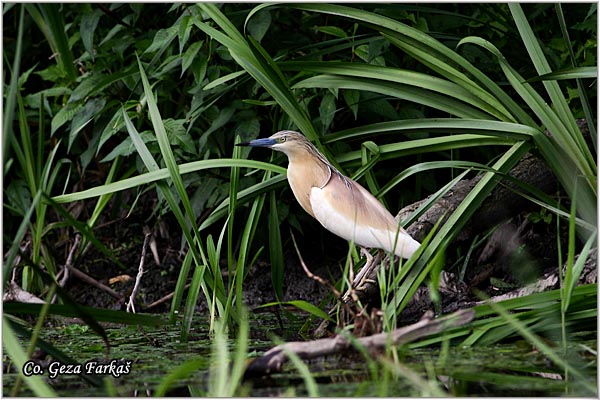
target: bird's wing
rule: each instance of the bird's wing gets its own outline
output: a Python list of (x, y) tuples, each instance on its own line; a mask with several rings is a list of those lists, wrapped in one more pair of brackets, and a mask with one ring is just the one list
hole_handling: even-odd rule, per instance
[(407, 259), (420, 245), (402, 229), (398, 227), (398, 223), (379, 201), (357, 183), (351, 180), (346, 181), (336, 174), (324, 188), (312, 187), (310, 194), (310, 203), (315, 217), (326, 229), (343, 238), (365, 247), (381, 248)]
[(419, 248), (420, 243), (411, 237), (403, 228), (399, 226), (399, 222), (392, 215), (383, 205), (382, 203), (363, 187), (353, 180), (354, 188), (361, 192), (360, 198), (365, 202), (359, 210), (364, 213), (362, 220), (367, 221), (371, 221), (372, 231), (372, 235), (376, 241), (384, 244), (391, 243), (389, 247), (381, 246), (380, 247), (403, 258), (409, 258)]

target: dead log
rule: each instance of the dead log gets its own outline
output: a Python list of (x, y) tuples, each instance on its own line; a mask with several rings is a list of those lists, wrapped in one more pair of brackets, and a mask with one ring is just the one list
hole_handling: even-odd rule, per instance
[[(457, 241), (468, 240), (478, 234), (522, 212), (534, 209), (536, 205), (520, 195), (515, 190), (521, 191), (514, 182), (506, 181), (496, 187), (457, 237)], [(446, 216), (442, 223), (448, 218), (481, 179), (481, 174), (471, 179), (461, 181), (406, 229), (415, 239), (422, 241), (441, 217)], [(555, 194), (558, 188), (556, 177), (543, 161), (528, 153), (523, 158), (508, 174), (514, 178), (534, 187), (547, 194)], [(398, 214), (399, 219), (404, 219), (420, 206), (426, 199), (403, 208)]]
[[(504, 179), (492, 192), (455, 239), (456, 244), (471, 241), (475, 236), (503, 223), (518, 215), (536, 210), (538, 206), (518, 193), (524, 191), (512, 180)], [(412, 224), (406, 229), (415, 239), (422, 241), (441, 218), (443, 223), (451, 215), (480, 180), (481, 174), (471, 179), (466, 179), (459, 182), (447, 193), (438, 200)], [(560, 186), (555, 176), (548, 166), (540, 159), (531, 154), (526, 154), (509, 173), (511, 177), (528, 185), (548, 195), (554, 195), (559, 192)], [(379, 297), (379, 289), (377, 283), (377, 275), (380, 265), (388, 266), (390, 260), (386, 257), (381, 264), (365, 274), (361, 282), (356, 282), (353, 289), (345, 294), (341, 300), (344, 304), (351, 305), (359, 301), (364, 304)], [(451, 274), (446, 274), (445, 279), (450, 287), (441, 287), (440, 291), (447, 291), (454, 300), (455, 305), (466, 304), (464, 299), (466, 290), (461, 290), (451, 287), (459, 284), (453, 280)], [(398, 213), (397, 218), (403, 220), (413, 213), (426, 199), (405, 207)], [(578, 123), (585, 137), (589, 140), (589, 130), (585, 120), (579, 120)], [(414, 303), (419, 303), (418, 297), (429, 298), (426, 288), (421, 288), (416, 294)], [(316, 337), (323, 335), (327, 325), (325, 321), (315, 332)], [(418, 304), (413, 304), (415, 309), (423, 310)], [(335, 314), (335, 307), (331, 310), (330, 315)]]
[(337, 354), (346, 354), (350, 351), (357, 351), (353, 341), (357, 342), (371, 353), (376, 354), (390, 344), (397, 346), (408, 343), (427, 336), (445, 331), (447, 329), (464, 325), (473, 320), (475, 314), (473, 310), (467, 309), (436, 319), (432, 319), (432, 313), (428, 313), (417, 323), (397, 329), (388, 333), (381, 333), (359, 338), (350, 338), (345, 334), (339, 334), (334, 337), (304, 342), (289, 342), (275, 347), (269, 350), (262, 356), (253, 360), (248, 366), (245, 372), (245, 378), (267, 375), (281, 371), (284, 364), (289, 358), (288, 354), (293, 353), (305, 360)]
[[(519, 194), (515, 189), (521, 191), (516, 183), (506, 180), (497, 186), (463, 229), (456, 239), (458, 241), (468, 240), (480, 233), (505, 221), (518, 214), (532, 210), (537, 206)], [(415, 239), (422, 241), (441, 217), (446, 213), (446, 219), (454, 211), (467, 195), (480, 180), (481, 176), (461, 181), (412, 224), (406, 229)], [(559, 184), (554, 174), (544, 161), (528, 153), (517, 164), (510, 172), (510, 176), (531, 186), (546, 194), (552, 195), (558, 192)], [(426, 199), (403, 208), (397, 215), (400, 220), (405, 219), (427, 199)], [(588, 142), (590, 135), (586, 120), (578, 120), (577, 123)]]
[[(457, 242), (468, 241), (478, 234), (520, 213), (535, 209), (536, 205), (515, 192), (516, 184), (511, 181), (496, 187), (461, 232), (456, 239)], [(408, 233), (420, 241), (424, 239), (440, 218), (447, 218), (460, 204), (481, 178), (480, 174), (474, 178), (460, 181), (455, 187), (436, 202), (407, 229)], [(558, 183), (554, 175), (544, 162), (530, 154), (526, 154), (522, 160), (510, 171), (509, 175), (537, 188), (547, 194), (556, 192)], [(359, 290), (354, 290), (355, 298), (364, 303), (380, 294), (376, 283), (378, 268), (374, 268), (370, 273), (365, 276)], [(403, 208), (398, 214), (399, 219), (406, 218), (423, 203), (426, 199)], [(348, 294), (343, 297), (344, 302), (352, 301)], [(381, 264), (388, 266), (390, 261), (386, 258)]]

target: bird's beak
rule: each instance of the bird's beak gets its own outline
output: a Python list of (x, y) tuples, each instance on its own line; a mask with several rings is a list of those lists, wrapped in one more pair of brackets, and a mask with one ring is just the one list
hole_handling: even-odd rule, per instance
[(241, 146), (262, 147), (270, 147), (276, 144), (277, 143), (274, 139), (268, 138), (263, 138), (259, 139), (253, 140), (249, 142), (239, 143), (235, 145), (237, 146)]

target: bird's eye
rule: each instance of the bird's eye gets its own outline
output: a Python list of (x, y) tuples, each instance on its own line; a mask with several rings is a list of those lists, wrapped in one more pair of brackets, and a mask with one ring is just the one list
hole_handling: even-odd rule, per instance
[(285, 137), (281, 137), (277, 140), (281, 143), (282, 143), (286, 141), (286, 137), (284, 136)]

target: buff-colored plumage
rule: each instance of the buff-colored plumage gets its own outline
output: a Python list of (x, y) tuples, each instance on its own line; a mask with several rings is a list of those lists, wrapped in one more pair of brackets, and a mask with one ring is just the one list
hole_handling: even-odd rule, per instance
[(301, 206), (331, 232), (347, 240), (366, 248), (378, 248), (408, 259), (421, 245), (399, 226), (398, 222), (378, 200), (358, 183), (343, 175), (300, 133), (293, 131), (280, 131), (268, 138), (255, 140), (240, 145), (270, 148), (285, 153), (289, 161), (287, 177), (293, 193)]

